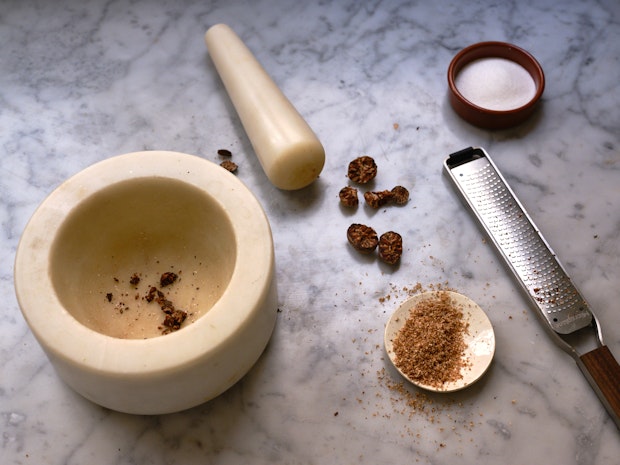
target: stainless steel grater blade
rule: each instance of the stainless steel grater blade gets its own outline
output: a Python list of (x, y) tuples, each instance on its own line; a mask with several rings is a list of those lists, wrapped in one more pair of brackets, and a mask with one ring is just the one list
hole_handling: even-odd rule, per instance
[(478, 221), (514, 276), (556, 344), (573, 357), (607, 409), (615, 423), (620, 429), (620, 367), (609, 350), (603, 343), (599, 322), (559, 261), (556, 255), (512, 191), (499, 171), (484, 149), (470, 147), (450, 155), (444, 162), (444, 170), (464, 202)]

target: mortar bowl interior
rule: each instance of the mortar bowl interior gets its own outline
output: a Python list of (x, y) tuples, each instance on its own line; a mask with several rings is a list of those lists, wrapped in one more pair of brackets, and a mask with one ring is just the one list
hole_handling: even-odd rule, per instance
[(83, 396), (105, 407), (130, 413), (149, 414), (167, 413), (189, 408), (213, 398), (228, 389), (249, 371), (268, 343), (274, 327), (277, 307), (273, 242), (269, 223), (257, 199), (236, 177), (219, 166), (198, 157), (175, 152), (151, 151), (115, 156), (83, 170), (58, 187), (36, 211), (24, 230), (15, 259), (15, 290), (24, 317), (61, 378)]

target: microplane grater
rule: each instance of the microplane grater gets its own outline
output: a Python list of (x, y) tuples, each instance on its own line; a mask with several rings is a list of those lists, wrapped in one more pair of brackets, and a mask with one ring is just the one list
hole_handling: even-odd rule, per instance
[(484, 149), (470, 147), (450, 155), (444, 162), (444, 170), (464, 202), (482, 227), (529, 300), (554, 342), (573, 357), (619, 428), (620, 424), (620, 366), (603, 342), (600, 324), (553, 251)]

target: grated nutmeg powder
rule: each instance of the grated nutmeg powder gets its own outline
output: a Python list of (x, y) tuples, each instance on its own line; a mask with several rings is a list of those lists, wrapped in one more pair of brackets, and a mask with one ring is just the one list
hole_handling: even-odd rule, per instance
[(456, 307), (448, 293), (438, 290), (431, 298), (420, 302), (411, 309), (409, 317), (393, 342), (396, 366), (413, 381), (435, 388), (440, 388), (446, 383), (452, 382), (462, 378), (461, 368), (468, 366), (468, 362), (464, 358), (465, 344), (464, 335), (467, 331), (468, 325), (464, 320), (462, 310)]

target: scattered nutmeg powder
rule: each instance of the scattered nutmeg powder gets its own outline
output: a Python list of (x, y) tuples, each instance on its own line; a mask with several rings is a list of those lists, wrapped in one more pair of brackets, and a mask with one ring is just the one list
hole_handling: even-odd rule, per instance
[(461, 368), (468, 366), (468, 362), (463, 358), (466, 345), (463, 339), (469, 325), (464, 321), (462, 310), (456, 306), (447, 292), (437, 291), (429, 299), (421, 301), (411, 309), (409, 317), (393, 342), (395, 357), (395, 365), (407, 376), (415, 382), (436, 388), (441, 388), (445, 383), (457, 381), (462, 378)]

